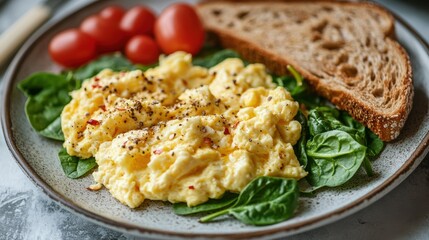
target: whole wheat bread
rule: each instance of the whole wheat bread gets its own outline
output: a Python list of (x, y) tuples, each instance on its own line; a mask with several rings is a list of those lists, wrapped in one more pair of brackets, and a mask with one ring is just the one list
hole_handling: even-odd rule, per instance
[(394, 19), (389, 12), (374, 4), (350, 2), (281, 2), (253, 1), (249, 2), (207, 1), (198, 5), (197, 9), (206, 28), (218, 35), (223, 46), (237, 50), (245, 58), (251, 61), (264, 63), (272, 71), (277, 74), (289, 74), (286, 67), (289, 63), (304, 76), (317, 93), (328, 99), (339, 108), (347, 111), (356, 119), (367, 126), (384, 141), (391, 141), (397, 137), (406, 120), (411, 109), (413, 96), (412, 71), (407, 53), (394, 39)]

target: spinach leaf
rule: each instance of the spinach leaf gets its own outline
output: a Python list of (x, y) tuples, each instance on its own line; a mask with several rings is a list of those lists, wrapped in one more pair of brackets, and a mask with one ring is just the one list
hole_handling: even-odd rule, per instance
[(375, 134), (371, 131), (372, 130), (367, 129), (367, 139), (368, 155), (370, 158), (374, 158), (379, 155), (384, 148), (384, 142)]
[(157, 63), (149, 65), (143, 65), (139, 64), (133, 65), (135, 66), (131, 69), (129, 70), (140, 70), (144, 72), (149, 69), (152, 68), (159, 66), (159, 64)]
[(366, 147), (357, 142), (351, 135), (343, 131), (335, 130), (330, 131), (318, 134), (311, 139), (307, 144), (307, 153), (310, 158), (309, 165), (309, 174), (306, 178), (313, 187), (322, 187), (324, 186), (333, 187), (341, 185), (349, 180), (357, 172), (365, 158), (366, 154)]
[(363, 145), (367, 146), (366, 133), (366, 128), (365, 126), (354, 119), (346, 112), (345, 111), (341, 111), (339, 117), (341, 121), (347, 128), (343, 128), (343, 130), (351, 134), (355, 139), (357, 141)]
[(308, 159), (306, 151), (306, 146), (309, 136), (307, 120), (304, 114), (300, 111), (297, 112), (299, 113), (295, 116), (295, 120), (297, 120), (301, 125), (301, 136), (297, 143), (294, 147), (294, 151), (300, 163), (304, 169), (306, 168), (308, 161)]
[(73, 75), (76, 80), (83, 81), (94, 76), (104, 69), (108, 68), (114, 71), (129, 71), (137, 68), (126, 58), (121, 54), (114, 54), (112, 55), (105, 55), (73, 71), (72, 70)]
[(64, 141), (64, 135), (62, 131), (61, 122), (61, 118), (59, 115), (56, 119), (45, 128), (40, 131), (40, 135), (50, 138), (55, 140)]
[(76, 81), (69, 75), (59, 75), (50, 73), (40, 72), (32, 75), (18, 84), (18, 88), (28, 97), (25, 106), (25, 111), (28, 119), (32, 127), (41, 135), (51, 139), (63, 141), (64, 137), (61, 128), (61, 124), (60, 115), (64, 107), (71, 99), (69, 92), (80, 87), (80, 83)]
[(236, 52), (232, 50), (228, 49), (224, 49), (216, 52), (215, 53), (200, 57), (197, 57), (193, 59), (193, 65), (199, 66), (207, 68), (210, 68), (229, 58), (240, 58), (240, 55)]
[(239, 194), (229, 193), (231, 192), (227, 192), (219, 199), (211, 199), (205, 203), (192, 207), (188, 207), (186, 203), (176, 203), (173, 205), (173, 209), (176, 214), (181, 215), (186, 215), (205, 212), (217, 210), (230, 206), (236, 202), (238, 195)]
[[(349, 134), (355, 140), (359, 143), (364, 146), (368, 146), (367, 155), (364, 160), (362, 165), (366, 172), (367, 172), (368, 176), (372, 176), (374, 174), (372, 168), (370, 160), (375, 152), (380, 152), (384, 144), (376, 135), (372, 135), (371, 139), (368, 134), (372, 132), (360, 123), (351, 117), (347, 112), (343, 111), (339, 111), (333, 108), (325, 106), (326, 107), (319, 107), (311, 110), (309, 114), (309, 118), (310, 134), (314, 136), (321, 133), (332, 130), (338, 130), (343, 131)], [(374, 152), (369, 147), (369, 141), (373, 142)]]
[[(369, 177), (372, 177), (374, 174), (372, 167), (372, 165), (368, 156), (366, 156), (362, 164), (363, 167), (365, 171)], [(367, 152), (368, 154), (368, 151)]]
[(337, 109), (325, 106), (312, 109), (309, 113), (309, 123), (310, 135), (314, 136), (321, 133), (332, 130), (340, 130), (348, 133), (357, 141), (362, 145), (366, 145), (366, 130), (364, 126), (360, 123), (355, 120), (347, 113), (343, 111), (338, 111)]
[(240, 194), (236, 203), (231, 207), (201, 218), (199, 222), (208, 222), (218, 217), (226, 214), (230, 214), (244, 223), (254, 225), (268, 225), (277, 223), (289, 219), (297, 209), (299, 193), (297, 182), (295, 179), (290, 179), (271, 177), (258, 177), (249, 183)]
[(288, 70), (291, 72), (292, 76), (273, 76), (273, 81), (279, 85), (286, 88), (290, 93), (294, 100), (299, 101), (297, 102), (302, 103), (307, 107), (311, 109), (322, 105), (322, 98), (316, 95), (311, 89), (308, 84), (304, 81), (302, 77), (292, 66), (288, 65)]
[(309, 130), (311, 135), (314, 136), (321, 133), (332, 130), (337, 129), (344, 127), (344, 126), (338, 119), (339, 115), (339, 111), (334, 108), (333, 108), (325, 106), (321, 107), (318, 107), (309, 111), (308, 120)]
[(87, 159), (82, 159), (78, 157), (74, 156), (70, 156), (67, 152), (65, 148), (62, 148), (59, 153), (58, 155), (61, 163), (62, 168), (67, 177), (75, 179), (80, 177), (84, 175), (97, 166), (97, 164), (95, 160), (96, 159), (92, 157)]

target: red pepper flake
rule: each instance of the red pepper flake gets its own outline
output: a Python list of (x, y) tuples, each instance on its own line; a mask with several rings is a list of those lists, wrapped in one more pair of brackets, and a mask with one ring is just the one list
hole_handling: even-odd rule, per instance
[(97, 88), (101, 88), (101, 85), (97, 84), (93, 84), (92, 87), (93, 89)]
[(192, 185), (191, 185), (187, 187), (191, 190), (194, 190), (196, 188)]
[(204, 143), (207, 144), (211, 145), (212, 144), (212, 140), (210, 138), (206, 137), (204, 137), (203, 140)]
[(238, 122), (234, 123), (233, 128), (236, 128), (240, 122), (241, 121), (236, 121)]
[(224, 129), (224, 133), (225, 135), (229, 135), (230, 133), (229, 129), (226, 127)]
[(126, 109), (125, 108), (121, 108), (115, 107), (116, 110), (121, 111), (125, 111)]
[(106, 106), (105, 105), (101, 105), (98, 107), (104, 111), (106, 111)]
[(97, 120), (93, 119), (90, 119), (86, 122), (89, 124), (95, 126), (100, 124), (101, 123)]
[(94, 80), (95, 81), (97, 82), (101, 79), (99, 77), (95, 77)]
[(158, 155), (162, 153), (163, 152), (162, 149), (157, 149), (152, 152), (157, 155)]

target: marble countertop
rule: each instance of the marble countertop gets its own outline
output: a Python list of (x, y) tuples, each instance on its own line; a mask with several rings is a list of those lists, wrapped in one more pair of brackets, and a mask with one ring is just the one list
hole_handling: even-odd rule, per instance
[[(18, 166), (7, 148), (3, 137), (0, 138), (0, 239), (134, 239), (134, 237), (99, 226), (72, 214), (61, 208), (41, 192), (25, 175)], [(365, 239), (429, 239), (429, 156), (427, 156), (416, 170), (400, 185), (377, 202), (362, 210), (350, 216), (331, 224), (293, 236), (289, 239), (346, 239), (350, 240)], [(413, 26), (425, 39), (429, 42), (429, 4), (424, 1), (410, 0), (406, 1), (392, 0), (378, 0), (383, 4), (401, 16)], [(0, 2), (0, 32), (3, 31), (21, 15), (40, 1), (36, 0), (6, 0), (5, 4)], [(68, 9), (77, 7), (87, 1), (83, 0), (74, 0), (67, 3), (57, 11), (51, 20), (60, 17), (62, 13)], [(0, 80), (4, 72), (0, 70)], [(0, 135), (3, 135), (0, 128)]]

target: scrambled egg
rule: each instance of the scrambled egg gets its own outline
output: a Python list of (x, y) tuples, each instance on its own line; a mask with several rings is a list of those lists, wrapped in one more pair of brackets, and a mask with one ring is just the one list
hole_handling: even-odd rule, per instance
[(145, 199), (184, 202), (191, 206), (197, 205), (206, 201), (210, 198), (220, 198), (226, 191), (239, 192), (253, 179), (258, 176), (275, 176), (300, 179), (307, 174), (299, 164), (292, 147), (300, 138), (301, 125), (293, 119), (300, 107), (283, 87), (275, 87), (263, 64), (251, 64), (246, 67), (240, 59), (228, 59), (212, 68), (208, 69), (192, 65), (192, 56), (180, 51), (160, 60), (160, 65), (145, 72), (137, 71), (115, 73), (110, 70), (105, 70), (85, 82), (82, 88), (72, 93), (73, 100), (64, 108), (61, 119), (65, 140), (64, 146), (69, 154), (85, 158), (95, 156), (99, 168), (93, 175), (96, 182), (104, 185), (116, 199), (132, 208), (138, 207)]

